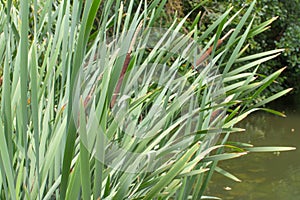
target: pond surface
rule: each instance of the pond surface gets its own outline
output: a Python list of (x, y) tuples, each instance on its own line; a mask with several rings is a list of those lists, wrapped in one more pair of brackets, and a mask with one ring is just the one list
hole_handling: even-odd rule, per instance
[(236, 133), (232, 134), (230, 140), (232, 141), (249, 142), (255, 146), (293, 146), (297, 148), (296, 151), (267, 153), (252, 153), (241, 158), (220, 162), (219, 166), (237, 176), (242, 182), (235, 182), (217, 173), (215, 173), (211, 181), (210, 186), (207, 191), (209, 195), (220, 197), (224, 200), (300, 200), (300, 96), (296, 97), (286, 97), (268, 106), (269, 107), (283, 112), (287, 115), (286, 119), (263, 112), (258, 112), (249, 116), (239, 127), (248, 129), (243, 133)]

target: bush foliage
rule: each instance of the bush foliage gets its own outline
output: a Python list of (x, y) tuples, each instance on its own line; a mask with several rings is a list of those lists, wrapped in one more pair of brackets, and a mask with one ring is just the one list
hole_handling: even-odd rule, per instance
[[(278, 17), (276, 21), (262, 34), (248, 40), (249, 46), (246, 52), (248, 54), (256, 53), (261, 51), (270, 50), (276, 48), (284, 48), (285, 52), (270, 62), (263, 64), (259, 71), (262, 74), (270, 74), (284, 66), (287, 66), (287, 68), (281, 77), (277, 81), (267, 92), (278, 91), (283, 88), (292, 87), (298, 92), (299, 91), (300, 71), (300, 20), (300, 4), (299, 0), (262, 0), (257, 2), (255, 10), (256, 15), (253, 24), (255, 26), (273, 17)], [(192, 0), (187, 1), (171, 0), (176, 3), (170, 3), (166, 9), (168, 10), (167, 14), (171, 12), (174, 16), (176, 9), (183, 9), (177, 13), (179, 15), (184, 16), (194, 9), (198, 12), (194, 12), (189, 16), (190, 21), (193, 21), (199, 11), (201, 12), (200, 18), (199, 29), (200, 33), (204, 32), (208, 26), (222, 14), (228, 7), (233, 6), (233, 11), (238, 12), (243, 7), (248, 6), (253, 1), (245, 0), (209, 0), (202, 2), (202, 6), (198, 7), (200, 1)], [(232, 24), (237, 24), (240, 20), (242, 15), (239, 15)], [(177, 5), (177, 7), (172, 8), (172, 5)]]

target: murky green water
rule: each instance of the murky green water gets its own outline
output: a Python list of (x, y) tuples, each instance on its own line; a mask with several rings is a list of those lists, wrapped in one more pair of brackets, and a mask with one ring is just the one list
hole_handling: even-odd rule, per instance
[(242, 133), (232, 134), (231, 139), (233, 141), (250, 142), (256, 146), (273, 146), (277, 145), (288, 146), (293, 146), (297, 148), (295, 151), (279, 153), (253, 153), (234, 160), (224, 161), (220, 163), (221, 167), (237, 176), (243, 182), (237, 183), (228, 179), (221, 175), (216, 173), (211, 182), (208, 192), (211, 195), (217, 196), (225, 200), (300, 200), (300, 96), (296, 97), (289, 97), (276, 102), (270, 106), (277, 110), (286, 112), (287, 117), (283, 118), (262, 112), (259, 112), (252, 115), (244, 122), (239, 126), (247, 129), (246, 133)]

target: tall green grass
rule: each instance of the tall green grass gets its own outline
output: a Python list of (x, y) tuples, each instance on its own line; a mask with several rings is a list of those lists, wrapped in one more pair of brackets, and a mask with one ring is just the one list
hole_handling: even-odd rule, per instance
[[(248, 56), (243, 56), (247, 48), (247, 39), (263, 32), (275, 19), (271, 19), (256, 27), (252, 27), (254, 2), (250, 6), (237, 27), (231, 27), (230, 22), (240, 13), (231, 13), (231, 8), (211, 25), (203, 35), (198, 35), (196, 24), (200, 22), (198, 17), (189, 33), (185, 34), (180, 33), (186, 18), (163, 29), (155, 29), (166, 1), (141, 2), (136, 9), (133, 0), (124, 2), (120, 1), (73, 0), (59, 1), (50, 0), (42, 1), (8, 1), (0, 3), (0, 29), (0, 60), (2, 68), (0, 136), (0, 195), (2, 199), (186, 199), (205, 199), (205, 189), (212, 174), (217, 171), (234, 180), (239, 180), (233, 175), (217, 167), (218, 161), (242, 156), (251, 151), (282, 151), (294, 149), (289, 147), (253, 147), (249, 144), (228, 145), (227, 140), (231, 132), (243, 131), (233, 127), (255, 110), (264, 110), (279, 115), (283, 114), (261, 107), (265, 104), (288, 93), (289, 89), (260, 100), (260, 94), (279, 76), (283, 69), (265, 77), (255, 72), (260, 64), (277, 56), (282, 50), (274, 50)], [(91, 33), (98, 8), (102, 15), (97, 17), (99, 21), (99, 29)], [(196, 63), (200, 58), (206, 58), (204, 62)], [(218, 137), (223, 134), (222, 141), (218, 142)], [(228, 38), (223, 38), (229, 31)], [(198, 49), (200, 44), (206, 45)]]

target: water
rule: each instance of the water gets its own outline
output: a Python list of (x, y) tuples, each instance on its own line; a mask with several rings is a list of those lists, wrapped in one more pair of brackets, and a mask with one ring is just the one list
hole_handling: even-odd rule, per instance
[(262, 153), (253, 153), (237, 159), (219, 162), (220, 167), (232, 173), (243, 181), (240, 183), (235, 182), (219, 174), (215, 173), (213, 177), (208, 190), (208, 194), (220, 197), (224, 200), (300, 200), (300, 96), (296, 97), (287, 97), (268, 106), (274, 109), (285, 112), (287, 116), (286, 118), (279, 117), (263, 112), (259, 112), (252, 115), (239, 126), (247, 129), (246, 133), (238, 133), (232, 134), (230, 140), (234, 141), (249, 142), (256, 146), (293, 146), (297, 148), (295, 151), (286, 152)]

